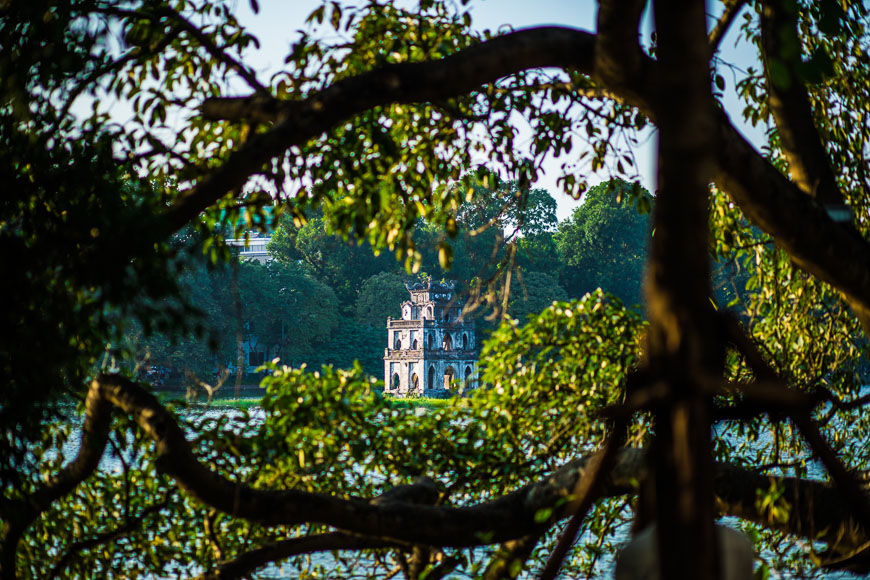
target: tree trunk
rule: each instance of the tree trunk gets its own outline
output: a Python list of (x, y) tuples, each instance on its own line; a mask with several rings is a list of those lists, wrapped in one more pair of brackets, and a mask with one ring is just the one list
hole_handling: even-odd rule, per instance
[(708, 186), (713, 170), (712, 144), (713, 126), (704, 2), (656, 1), (655, 16), (658, 39), (658, 87), (654, 103), (660, 131), (659, 140), (658, 194), (654, 218), (655, 233), (652, 242), (646, 281), (646, 295), (651, 325), (649, 335), (649, 363), (653, 378), (668, 385), (668, 396), (655, 413), (655, 437), (652, 452), (661, 571), (659, 577), (673, 579), (716, 578), (718, 570), (713, 525), (712, 465), (708, 400), (700, 386), (701, 377), (721, 375), (721, 349), (717, 347), (715, 314), (710, 303), (708, 232)]

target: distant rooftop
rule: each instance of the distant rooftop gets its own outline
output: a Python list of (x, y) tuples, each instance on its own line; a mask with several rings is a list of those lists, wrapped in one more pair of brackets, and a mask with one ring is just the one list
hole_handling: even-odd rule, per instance
[(231, 238), (224, 240), (229, 247), (239, 248), (239, 258), (254, 260), (264, 263), (272, 260), (272, 256), (267, 251), (267, 244), (272, 240), (270, 235), (257, 232), (248, 232), (248, 236), (240, 238)]

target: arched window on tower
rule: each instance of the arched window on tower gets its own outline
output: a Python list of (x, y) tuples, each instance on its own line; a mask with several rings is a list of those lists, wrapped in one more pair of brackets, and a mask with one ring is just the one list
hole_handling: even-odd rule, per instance
[(434, 389), (434, 382), (435, 368), (434, 366), (430, 366), (428, 372), (428, 388), (430, 391)]
[(416, 339), (415, 338), (412, 344), (412, 350), (418, 350), (418, 340)]
[(396, 332), (394, 335), (394, 349), (397, 350), (401, 349), (401, 337), (400, 333)]
[(400, 385), (400, 378), (398, 373), (394, 373), (393, 378), (391, 382), (392, 386), (392, 390), (398, 390)]
[(464, 385), (467, 390), (473, 387), (473, 382), (472, 371), (471, 366), (466, 366), (464, 376)]
[(445, 371), (444, 378), (444, 389), (449, 390), (453, 387), (455, 372), (452, 366), (448, 366)]
[(451, 334), (445, 334), (442, 346), (444, 350), (452, 350), (453, 348), (452, 339), (450, 335)]
[(427, 348), (430, 350), (434, 350), (435, 341), (433, 333), (429, 333), (428, 336), (428, 341)]
[(462, 338), (462, 350), (467, 350), (468, 348), (468, 335), (465, 333), (463, 333)]

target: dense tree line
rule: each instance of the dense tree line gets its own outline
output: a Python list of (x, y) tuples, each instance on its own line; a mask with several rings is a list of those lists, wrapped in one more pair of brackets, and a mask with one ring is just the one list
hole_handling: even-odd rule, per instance
[[(149, 368), (170, 369), (170, 382), (210, 377), (222, 367), (236, 367), (239, 337), (245, 353), (263, 353), (245, 356), (245, 369), (253, 368), (276, 356), (289, 365), (318, 368), (324, 363), (347, 369), (358, 359), (366, 372), (381, 376), (386, 317), (399, 317), (399, 305), (409, 297), (404, 283), (426, 277), (455, 280), (461, 297), (469, 301), (472, 289), (496, 278), (503, 281), (510, 272), (509, 286), (502, 283), (495, 297), (469, 310), (486, 336), (507, 316), (524, 321), (555, 302), (578, 298), (601, 287), (629, 305), (640, 305), (642, 269), (648, 247), (650, 194), (635, 184), (617, 180), (592, 187), (570, 217), (557, 224), (555, 199), (544, 189), (519, 190), (512, 182), (492, 191), (478, 185), (474, 203), (463, 204), (457, 215), (459, 231), (453, 239), (425, 222), (417, 224), (414, 240), (421, 257), (417, 273), (410, 273), (387, 251), (376, 255), (369, 243), (330, 232), (322, 214), (315, 214), (297, 227), (289, 217), (278, 221), (268, 248), (272, 259), (265, 264), (243, 260), (208, 268), (202, 255), (187, 252), (180, 280), (193, 306), (202, 311), (202, 330), (181, 335), (157, 334), (146, 338), (137, 328), (127, 335)], [(439, 262), (439, 247), (446, 239), (450, 241), (451, 257), (449, 265)], [(238, 288), (238, 304), (232, 289)]]

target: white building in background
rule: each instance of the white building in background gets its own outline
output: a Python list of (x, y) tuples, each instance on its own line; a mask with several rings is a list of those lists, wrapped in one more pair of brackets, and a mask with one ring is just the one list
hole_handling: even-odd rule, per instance
[(272, 256), (267, 251), (267, 245), (271, 240), (271, 236), (255, 232), (249, 232), (247, 238), (229, 238), (225, 240), (228, 246), (234, 248), (238, 248), (240, 258), (244, 260), (253, 260), (262, 263), (266, 263), (272, 260)]
[(448, 396), (474, 387), (477, 380), (478, 349), (474, 321), (464, 321), (461, 316), (461, 306), (455, 296), (453, 283), (435, 283), (430, 281), (406, 285), (412, 299), (401, 304), (402, 319), (387, 318), (387, 331), (388, 347), (385, 352), (385, 389), (387, 393), (399, 395), (414, 394), (430, 396)]

